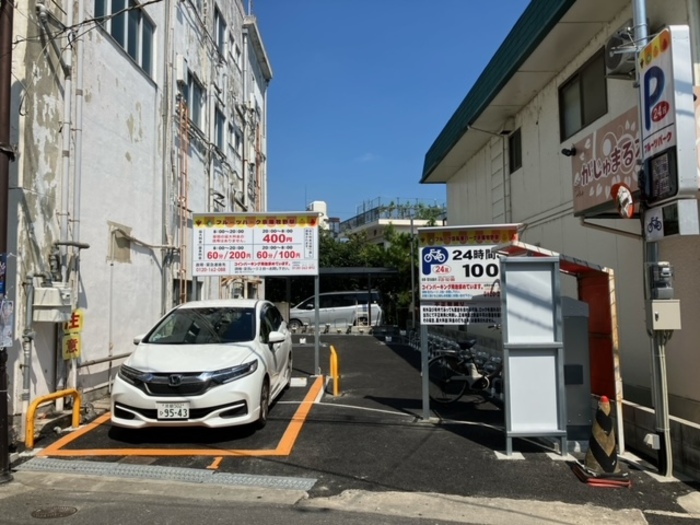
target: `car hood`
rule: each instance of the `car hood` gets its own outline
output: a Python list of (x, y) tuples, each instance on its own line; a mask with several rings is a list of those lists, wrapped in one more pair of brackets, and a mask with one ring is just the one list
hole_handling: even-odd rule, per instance
[(179, 373), (214, 371), (231, 367), (248, 362), (260, 357), (251, 346), (243, 344), (172, 345), (140, 343), (125, 363), (128, 366), (143, 372), (162, 373), (181, 372)]

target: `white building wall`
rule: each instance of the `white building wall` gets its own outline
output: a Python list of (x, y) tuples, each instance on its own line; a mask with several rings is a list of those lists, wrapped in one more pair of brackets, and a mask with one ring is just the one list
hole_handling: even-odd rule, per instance
[[(625, 398), (647, 403), (650, 399), (650, 343), (645, 327), (643, 268), (643, 244), (638, 221), (611, 220), (594, 222), (623, 231), (618, 234), (585, 227), (573, 215), (571, 159), (560, 154), (560, 150), (578, 141), (636, 104), (638, 94), (631, 81), (608, 79), (608, 113), (561, 144), (559, 132), (558, 87), (602, 47), (610, 34), (633, 16), (630, 7), (609, 24), (572, 63), (551, 82), (516, 116), (514, 129), (521, 128), (523, 167), (506, 177), (506, 207), (510, 209), (509, 221), (526, 225), (520, 240), (615, 269), (622, 372)], [(675, 333), (667, 348), (669, 393), (672, 414), (700, 422), (700, 386), (693, 373), (699, 363), (697, 341), (700, 337), (700, 325), (694, 321), (700, 311), (700, 295), (695, 270), (700, 252), (700, 241), (694, 236), (660, 242), (660, 260), (668, 260), (674, 265), (676, 297), (681, 299), (683, 330)], [(449, 222), (454, 225), (504, 222), (502, 199), (501, 153), (507, 141), (495, 136), (448, 181), (446, 190)], [(646, 2), (651, 32), (667, 24), (689, 22), (686, 2), (679, 0), (666, 2)], [(575, 280), (563, 277), (563, 293), (576, 297)], [(637, 234), (636, 238), (623, 233)]]
[[(129, 58), (121, 47), (101, 31), (89, 32), (85, 48), (85, 71), (83, 121), (83, 145), (82, 166), (80, 226), (81, 241), (89, 244), (90, 248), (81, 252), (81, 274), (82, 288), (79, 304), (85, 311), (82, 362), (102, 359), (112, 355), (123, 354), (131, 350), (133, 337), (145, 331), (161, 310), (161, 251), (132, 242), (128, 262), (118, 262), (111, 258), (115, 224), (124, 227), (132, 237), (148, 245), (161, 245), (162, 203), (162, 93), (158, 86), (162, 84), (162, 67), (154, 67), (154, 79), (149, 78)], [(92, 366), (81, 371), (80, 387), (94, 387), (106, 383), (109, 363)], [(158, 28), (156, 49), (162, 49), (164, 18), (163, 6), (157, 4), (148, 11)]]
[[(236, 151), (233, 129), (242, 129), (244, 51), (243, 22), (245, 15), (242, 1), (224, 2), (219, 6), (227, 25), (227, 43), (224, 61), (212, 41), (214, 2), (198, 10), (196, 0), (172, 3), (153, 3), (143, 8), (155, 26), (152, 76), (145, 74), (105, 30), (91, 22), (83, 33), (83, 81), (79, 85), (77, 55), (73, 55), (71, 126), (68, 184), (64, 186), (63, 121), (65, 77), (51, 46), (36, 39), (21, 40), (13, 51), (13, 77), (17, 79), (12, 92), (11, 141), (18, 146), (18, 161), (11, 163), (7, 298), (15, 302), (15, 339), (8, 355), (10, 410), (16, 422), (22, 417), (22, 333), (26, 326), (35, 332), (31, 347), (30, 400), (74, 383), (65, 373), (71, 363), (62, 360), (60, 342), (61, 324), (44, 322), (25, 323), (26, 289), (21, 285), (29, 274), (49, 274), (53, 243), (60, 240), (81, 241), (90, 247), (81, 251), (77, 306), (85, 311), (81, 353), (75, 385), (84, 393), (107, 386), (123, 356), (131, 351), (133, 337), (146, 331), (158, 317), (178, 299), (173, 290), (178, 258), (165, 258), (179, 250), (177, 201), (182, 164), (177, 107), (176, 56), (182, 53), (208, 93), (201, 126), (191, 132), (187, 151), (188, 207), (190, 211), (242, 211), (242, 151)], [(36, 3), (32, 1), (21, 9), (27, 15), (15, 17), (13, 32), (19, 35), (37, 35)], [(214, 105), (217, 101), (226, 115), (225, 145), (214, 147)], [(60, 223), (65, 211), (61, 196), (68, 186), (69, 238), (61, 240)], [(74, 23), (80, 20), (76, 2), (67, 2), (47, 6), (64, 23), (67, 5), (76, 9)], [(79, 210), (73, 210), (74, 176), (81, 172)], [(219, 296), (220, 282), (202, 282), (205, 296)], [(223, 209), (215, 209), (211, 189), (223, 193)], [(258, 100), (264, 100), (267, 82), (253, 84)], [(76, 120), (76, 92), (82, 92), (82, 120)], [(94, 19), (94, 1), (85, 0), (85, 19)], [(191, 233), (187, 234), (187, 268), (191, 267)], [(82, 153), (75, 149), (79, 131), (82, 138)], [(114, 229), (122, 229), (115, 252)], [(68, 47), (64, 34), (57, 47)], [(256, 201), (245, 203), (253, 209), (260, 204)], [(79, 224), (80, 236), (73, 235)]]

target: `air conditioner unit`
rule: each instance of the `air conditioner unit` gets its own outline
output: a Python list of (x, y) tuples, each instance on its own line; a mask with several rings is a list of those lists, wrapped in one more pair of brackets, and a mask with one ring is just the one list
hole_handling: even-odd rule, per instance
[(186, 85), (188, 81), (188, 69), (187, 60), (185, 56), (181, 54), (177, 54), (176, 57), (176, 67), (175, 65), (176, 83)]
[(605, 56), (606, 76), (610, 78), (617, 78), (630, 80), (634, 80), (635, 76), (634, 73), (636, 65), (636, 49), (632, 32), (632, 21), (630, 20), (620, 29), (615, 32), (607, 41), (605, 47)]

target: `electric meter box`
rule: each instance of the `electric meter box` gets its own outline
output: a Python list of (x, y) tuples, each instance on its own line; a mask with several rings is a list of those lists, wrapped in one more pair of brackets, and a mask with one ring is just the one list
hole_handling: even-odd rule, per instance
[(647, 317), (650, 329), (657, 331), (677, 330), (681, 330), (681, 324), (680, 301), (676, 300), (662, 299), (647, 301)]
[(61, 323), (71, 321), (72, 305), (71, 289), (67, 286), (63, 286), (55, 283), (52, 287), (38, 287), (34, 289), (33, 318), (34, 322), (46, 322)]

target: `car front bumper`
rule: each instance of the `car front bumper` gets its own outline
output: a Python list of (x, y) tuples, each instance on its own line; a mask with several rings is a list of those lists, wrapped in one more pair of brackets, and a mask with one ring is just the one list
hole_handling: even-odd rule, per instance
[[(226, 384), (214, 386), (200, 395), (192, 396), (165, 396), (148, 394), (139, 388), (127, 382), (118, 375), (115, 379), (111, 396), (111, 421), (114, 426), (136, 429), (154, 427), (190, 427), (194, 426), (216, 428), (249, 424), (258, 420), (260, 411), (260, 395), (264, 374), (259, 369), (257, 372)], [(189, 417), (185, 419), (157, 419), (157, 403), (189, 403)]]

